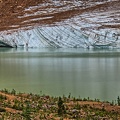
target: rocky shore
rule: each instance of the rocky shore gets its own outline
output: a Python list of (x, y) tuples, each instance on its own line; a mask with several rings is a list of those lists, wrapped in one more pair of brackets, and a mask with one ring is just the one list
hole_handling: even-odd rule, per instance
[(101, 102), (98, 100), (91, 100), (88, 98), (86, 99), (85, 97), (84, 99), (71, 97), (70, 94), (68, 97), (64, 96), (60, 97), (54, 97), (47, 95), (42, 94), (40, 95), (29, 93), (31, 94), (19, 93), (15, 93), (17, 92), (13, 89), (12, 91), (9, 91), (6, 89), (0, 91), (0, 119), (3, 120), (120, 120), (120, 113), (119, 98), (117, 104), (106, 102)]

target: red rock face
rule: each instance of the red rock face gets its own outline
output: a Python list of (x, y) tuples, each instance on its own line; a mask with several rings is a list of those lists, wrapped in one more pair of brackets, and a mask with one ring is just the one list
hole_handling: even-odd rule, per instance
[[(69, 23), (70, 20), (76, 17), (77, 17), (78, 22), (80, 20), (84, 21), (84, 23), (93, 24), (93, 23), (100, 26), (96, 26), (97, 29), (100, 28), (120, 28), (120, 12), (119, 8), (120, 4), (119, 0), (100, 0), (70, 0), (72, 1), (62, 0), (36, 0), (37, 1), (31, 0), (1, 0), (0, 3), (0, 31), (9, 30), (18, 30), (16, 29), (21, 28), (25, 29), (37, 26), (56, 25)], [(83, 27), (83, 29), (87, 29), (85, 28), (87, 27)], [(91, 28), (86, 28), (89, 29), (94, 29), (90, 27)], [(98, 17), (96, 20), (94, 18)], [(77, 22), (76, 21), (73, 20), (73, 22)]]

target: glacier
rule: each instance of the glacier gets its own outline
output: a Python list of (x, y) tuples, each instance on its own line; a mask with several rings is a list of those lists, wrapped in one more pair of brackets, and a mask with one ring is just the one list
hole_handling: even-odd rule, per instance
[[(3, 19), (3, 27), (1, 21), (0, 32), (0, 44), (7, 45), (13, 47), (45, 47), (68, 48), (66, 47), (73, 48), (120, 48), (120, 16), (119, 18), (120, 12), (119, 7), (120, 3), (119, 0), (105, 0), (101, 1), (97, 0), (87, 0), (89, 1), (77, 0), (68, 1), (66, 0), (48, 0), (48, 2), (44, 2), (39, 4), (27, 7), (27, 8), (21, 5), (16, 6), (16, 10), (23, 9), (15, 13), (11, 13), (11, 18), (13, 17), (15, 21), (13, 22), (9, 20), (9, 22), (8, 21)], [(11, 22), (10, 26), (8, 23)], [(15, 14), (15, 19), (14, 17)]]
[(100, 47), (119, 48), (120, 46), (120, 31), (115, 29), (111, 30), (107, 29), (96, 31), (97, 30), (88, 31), (84, 31), (79, 28), (78, 25), (74, 25), (70, 24), (72, 25), (55, 26), (43, 27), (37, 27), (33, 29), (27, 30), (20, 30), (16, 32), (10, 33), (9, 34), (4, 31), (5, 32), (1, 32), (0, 40), (5, 43), (13, 47), (49, 47), (64, 48), (68, 47), (73, 48), (89, 48)]

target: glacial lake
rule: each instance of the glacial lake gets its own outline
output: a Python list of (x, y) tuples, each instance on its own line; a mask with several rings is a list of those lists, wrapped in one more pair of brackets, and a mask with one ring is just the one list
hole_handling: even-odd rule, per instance
[(17, 92), (21, 92), (41, 94), (41, 92), (46, 95), (59, 96), (63, 95), (68, 96), (70, 92), (71, 96), (85, 98), (89, 97), (93, 99), (97, 98), (101, 100), (107, 100), (109, 101), (116, 100), (118, 96), (120, 96), (120, 49), (100, 50), (89, 50), (85, 49), (65, 48), (28, 48), (30, 49), (20, 48), (17, 49), (13, 48), (0, 48), (0, 89), (6, 88), (9, 90), (15, 89)]

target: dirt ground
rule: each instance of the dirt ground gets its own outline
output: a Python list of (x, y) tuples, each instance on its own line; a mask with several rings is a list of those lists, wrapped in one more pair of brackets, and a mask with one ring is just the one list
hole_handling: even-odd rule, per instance
[(3, 119), (7, 120), (7, 119), (11, 120), (13, 119), (22, 120), (20, 119), (27, 120), (25, 119), (36, 120), (59, 120), (63, 119), (64, 120), (77, 120), (75, 119), (84, 120), (88, 119), (90, 120), (94, 119), (101, 120), (112, 120), (117, 119), (115, 120), (120, 120), (120, 106), (107, 102), (103, 102), (96, 100), (79, 99), (68, 97), (62, 97), (64, 98), (56, 97), (51, 97), (47, 95), (40, 95), (42, 96), (37, 95), (30, 93), (32, 94), (18, 93), (17, 95), (14, 89), (12, 92), (2, 90), (0, 93), (0, 118)]

